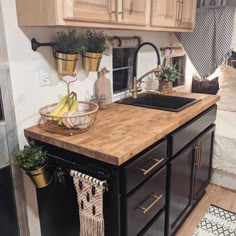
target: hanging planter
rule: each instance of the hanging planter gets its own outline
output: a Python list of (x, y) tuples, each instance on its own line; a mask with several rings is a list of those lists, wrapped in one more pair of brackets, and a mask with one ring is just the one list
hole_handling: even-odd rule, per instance
[(99, 68), (103, 53), (107, 50), (106, 42), (107, 36), (102, 32), (104, 31), (94, 31), (88, 30), (85, 34), (83, 39), (84, 43), (83, 47), (82, 48), (82, 59), (83, 69), (87, 71), (96, 72), (100, 69)]
[(26, 171), (25, 172), (30, 178), (34, 184), (36, 188), (41, 188), (45, 187), (50, 184), (52, 180), (51, 176), (52, 176), (50, 171), (48, 167), (48, 161), (47, 153), (43, 151), (41, 147), (35, 145), (34, 142), (30, 142), (29, 145), (25, 145), (23, 149), (18, 151), (15, 156), (15, 160), (16, 164), (18, 164), (20, 168), (21, 168)]
[(54, 39), (55, 44), (54, 49), (54, 56), (56, 60), (57, 71), (59, 76), (64, 76), (68, 75), (71, 76), (75, 76), (76, 64), (78, 60), (78, 52), (80, 51), (81, 43), (81, 37), (77, 34), (76, 30), (69, 30), (68, 33), (63, 32), (65, 31), (57, 32), (57, 36)]
[(73, 76), (75, 74), (76, 66), (78, 59), (78, 54), (68, 54), (56, 52), (55, 55), (57, 69), (57, 73), (60, 75), (69, 75)]
[(99, 69), (100, 64), (102, 57), (103, 54), (102, 53), (98, 53), (84, 52), (82, 55), (82, 61), (84, 70), (94, 72), (98, 71)]
[(49, 171), (48, 164), (45, 164), (44, 166), (36, 170), (32, 171), (26, 171), (26, 173), (30, 178), (34, 184), (36, 188), (41, 188), (46, 187), (49, 183), (50, 185), (51, 179), (51, 175)]

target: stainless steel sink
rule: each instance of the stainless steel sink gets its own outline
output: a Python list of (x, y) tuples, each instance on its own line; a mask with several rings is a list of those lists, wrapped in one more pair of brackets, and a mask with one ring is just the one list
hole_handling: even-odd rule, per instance
[(201, 100), (195, 99), (182, 97), (172, 96), (153, 94), (140, 94), (138, 98), (134, 99), (135, 98), (130, 97), (117, 101), (117, 103), (129, 105), (134, 106), (147, 107), (147, 108), (164, 110), (169, 111), (178, 112), (183, 110), (186, 108), (191, 106)]

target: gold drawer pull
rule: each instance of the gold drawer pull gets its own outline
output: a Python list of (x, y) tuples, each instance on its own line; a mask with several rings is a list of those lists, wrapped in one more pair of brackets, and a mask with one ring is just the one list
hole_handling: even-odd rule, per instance
[(162, 162), (164, 161), (164, 158), (161, 159), (161, 160), (153, 158), (150, 158), (150, 159), (155, 161), (156, 163), (148, 169), (146, 170), (147, 169), (142, 169), (142, 168), (138, 170), (142, 171), (144, 176), (148, 174)]
[(151, 195), (151, 197), (155, 198), (155, 200), (151, 205), (146, 208), (145, 208), (141, 206), (137, 207), (142, 210), (144, 211), (142, 212), (145, 216), (159, 201), (160, 201), (163, 196), (164, 195), (157, 196), (155, 195)]

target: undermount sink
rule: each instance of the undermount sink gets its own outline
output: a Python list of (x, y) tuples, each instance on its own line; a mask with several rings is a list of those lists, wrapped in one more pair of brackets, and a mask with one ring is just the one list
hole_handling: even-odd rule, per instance
[(164, 110), (169, 111), (178, 112), (183, 110), (186, 108), (191, 106), (201, 100), (196, 99), (191, 98), (172, 96), (153, 94), (140, 94), (138, 98), (134, 99), (135, 98), (130, 97), (117, 101), (117, 103), (129, 105), (134, 106), (147, 107), (147, 108)]

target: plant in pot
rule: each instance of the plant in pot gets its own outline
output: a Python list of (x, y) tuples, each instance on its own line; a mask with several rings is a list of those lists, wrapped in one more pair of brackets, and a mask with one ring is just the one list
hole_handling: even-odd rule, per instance
[(54, 55), (56, 59), (57, 69), (59, 76), (64, 76), (66, 75), (75, 76), (75, 71), (76, 65), (78, 58), (78, 54), (80, 50), (82, 43), (82, 37), (78, 35), (76, 30), (69, 30), (68, 33), (67, 33), (63, 31), (57, 32), (57, 34), (55, 38), (54, 39), (55, 44), (54, 49)]
[(30, 142), (29, 145), (25, 145), (23, 149), (24, 150), (19, 150), (15, 155), (15, 161), (17, 165), (25, 171), (25, 172), (31, 179), (37, 188), (42, 188), (48, 185), (51, 181), (51, 175), (49, 170), (48, 169), (48, 161), (47, 154), (40, 146), (36, 146), (34, 142)]
[(82, 48), (82, 57), (83, 67), (85, 70), (94, 72), (98, 71), (103, 53), (108, 49), (106, 43), (107, 37), (104, 33), (103, 31), (87, 30), (84, 36), (84, 44)]
[(175, 65), (173, 65), (165, 66), (164, 63), (161, 67), (161, 71), (156, 73), (155, 74), (157, 78), (159, 81), (159, 91), (165, 93), (171, 92), (173, 87), (173, 83), (178, 77), (178, 72)]

